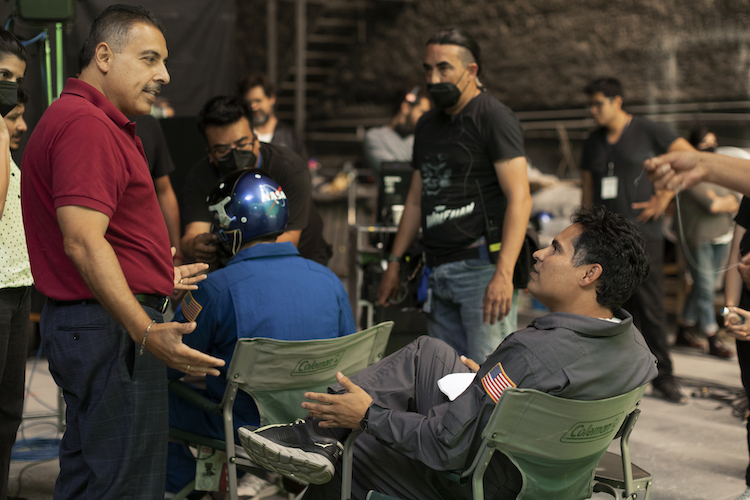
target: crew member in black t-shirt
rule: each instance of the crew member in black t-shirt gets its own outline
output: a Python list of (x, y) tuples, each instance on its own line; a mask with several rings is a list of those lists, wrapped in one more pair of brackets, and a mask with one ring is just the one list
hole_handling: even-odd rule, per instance
[[(171, 245), (176, 248), (180, 248), (180, 226), (179, 205), (170, 180), (169, 174), (175, 170), (162, 129), (157, 119), (150, 115), (139, 115), (131, 118), (136, 124), (136, 133), (141, 140), (148, 163), (159, 203), (168, 230)], [(182, 265), (184, 261), (183, 257), (179, 251), (173, 258), (175, 265)]]
[(602, 78), (592, 82), (583, 90), (588, 98), (590, 113), (600, 127), (591, 134), (584, 144), (581, 163), (582, 177), (582, 205), (601, 204), (635, 222), (645, 237), (652, 271), (624, 307), (633, 315), (635, 323), (642, 333), (658, 362), (659, 375), (653, 382), (655, 394), (670, 402), (681, 403), (686, 401), (675, 380), (667, 342), (667, 325), (664, 307), (663, 272), (664, 243), (659, 218), (674, 195), (672, 191), (656, 191), (641, 169), (645, 159), (670, 151), (695, 151), (688, 142), (663, 125), (652, 122), (642, 117), (632, 115), (623, 110), (622, 84), (615, 78)]
[(483, 360), (493, 352), (502, 339), (516, 329), (516, 292), (513, 285), (514, 268), (523, 244), (531, 208), (531, 200), (520, 124), (510, 109), (485, 92), (478, 79), (480, 68), (479, 47), (476, 41), (463, 31), (452, 29), (439, 32), (428, 41), (424, 61), (428, 90), (436, 107), (423, 115), (416, 126), (413, 160), (414, 172), (402, 217), (378, 296), (380, 305), (386, 305), (398, 286), (398, 263), (415, 237), (421, 224), (429, 274), (426, 300), (424, 306), (429, 334), (445, 341), (461, 353), (473, 359)]
[(258, 140), (251, 126), (250, 111), (245, 102), (239, 97), (218, 96), (211, 99), (205, 104), (199, 115), (199, 127), (208, 143), (207, 156), (190, 169), (184, 182), (182, 204), (182, 216), (185, 223), (185, 233), (181, 241), (181, 247), (185, 255), (202, 262), (215, 262), (217, 254), (216, 235), (210, 234), (211, 216), (206, 205), (206, 198), (215, 184), (226, 174), (238, 169), (257, 167), (267, 173), (283, 188), (289, 203), (289, 216), (286, 230), (276, 241), (290, 241), (296, 246), (303, 257), (326, 265), (331, 255), (330, 247), (323, 238), (323, 221), (312, 202), (310, 175), (305, 161), (298, 155), (286, 147), (263, 144)]

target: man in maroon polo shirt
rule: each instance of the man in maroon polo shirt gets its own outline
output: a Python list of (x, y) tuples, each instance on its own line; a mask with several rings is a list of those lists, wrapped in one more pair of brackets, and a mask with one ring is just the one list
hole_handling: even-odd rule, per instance
[(166, 365), (194, 374), (218, 374), (223, 361), (184, 346), (181, 336), (194, 330), (195, 324), (161, 323), (164, 300), (174, 288), (189, 289), (200, 279), (188, 277), (205, 267), (198, 265), (172, 268), (169, 240), (141, 144), (127, 116), (147, 114), (162, 85), (170, 82), (165, 64), (167, 48), (160, 24), (148, 10), (135, 6), (111, 5), (95, 20), (84, 48), (84, 66), (79, 79), (69, 80), (61, 97), (48, 108), (31, 136), (23, 164), (22, 205), (33, 276), (41, 292), (50, 297), (42, 314), (41, 331), (53, 377), (65, 393), (67, 428), (60, 450), (60, 472), (55, 489), (55, 498), (97, 499), (162, 498), (166, 471), (167, 420)]

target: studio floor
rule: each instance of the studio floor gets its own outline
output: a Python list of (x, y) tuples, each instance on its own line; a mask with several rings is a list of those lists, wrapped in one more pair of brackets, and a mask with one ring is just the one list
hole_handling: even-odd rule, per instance
[[(748, 457), (743, 415), (735, 415), (731, 404), (741, 392), (740, 376), (736, 358), (725, 360), (707, 356), (688, 349), (673, 349), (676, 375), (681, 378), (684, 391), (691, 396), (687, 405), (676, 405), (651, 397), (645, 397), (641, 404), (642, 413), (631, 438), (632, 461), (652, 474), (654, 481), (650, 496), (650, 500), (731, 500), (745, 490), (744, 478)], [(54, 482), (58, 472), (58, 464), (54, 452), (46, 454), (51, 458), (37, 461), (14, 460), (11, 467), (9, 495), (23, 497), (29, 500), (47, 500), (53, 497)], [(27, 378), (31, 379), (26, 415), (53, 414), (57, 404), (57, 389), (48, 371), (45, 358), (41, 358), (35, 367), (33, 358), (28, 361)], [(42, 437), (51, 438), (57, 437), (54, 417), (25, 420), (18, 440)]]

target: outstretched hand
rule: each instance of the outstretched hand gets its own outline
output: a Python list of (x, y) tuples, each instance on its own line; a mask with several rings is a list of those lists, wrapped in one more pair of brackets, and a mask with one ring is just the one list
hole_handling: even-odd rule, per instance
[(641, 210), (641, 212), (637, 217), (638, 222), (646, 222), (657, 219), (662, 215), (670, 201), (671, 197), (652, 195), (649, 201), (632, 203), (632, 209)]
[[(207, 274), (201, 274), (210, 267), (207, 263), (197, 263), (186, 264), (174, 267), (174, 291), (183, 290), (198, 290), (197, 283), (207, 278)], [(171, 247), (172, 257), (174, 257), (176, 252), (176, 247)]]
[(156, 323), (152, 325), (144, 347), (170, 367), (191, 375), (206, 375), (221, 376), (217, 368), (225, 365), (224, 361), (194, 349), (183, 343), (182, 336), (191, 333), (197, 326), (196, 322), (184, 323), (172, 322), (168, 323)]
[(372, 398), (363, 389), (351, 382), (343, 373), (338, 372), (336, 376), (339, 384), (347, 391), (343, 394), (334, 394), (306, 392), (304, 398), (319, 402), (315, 403), (303, 402), (302, 407), (309, 410), (311, 416), (321, 419), (319, 426), (325, 428), (338, 428), (359, 429), (361, 421), (372, 402)]

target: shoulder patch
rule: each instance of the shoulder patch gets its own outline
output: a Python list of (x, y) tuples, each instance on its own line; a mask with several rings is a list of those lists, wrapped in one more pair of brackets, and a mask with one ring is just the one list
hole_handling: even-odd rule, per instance
[(483, 386), (486, 392), (495, 403), (497, 403), (504, 390), (509, 387), (516, 387), (516, 385), (503, 370), (501, 363), (497, 363), (481, 380)]
[(202, 309), (204, 307), (196, 301), (192, 295), (192, 292), (188, 292), (183, 299), (181, 303), (182, 312), (184, 317), (190, 322), (195, 321)]

